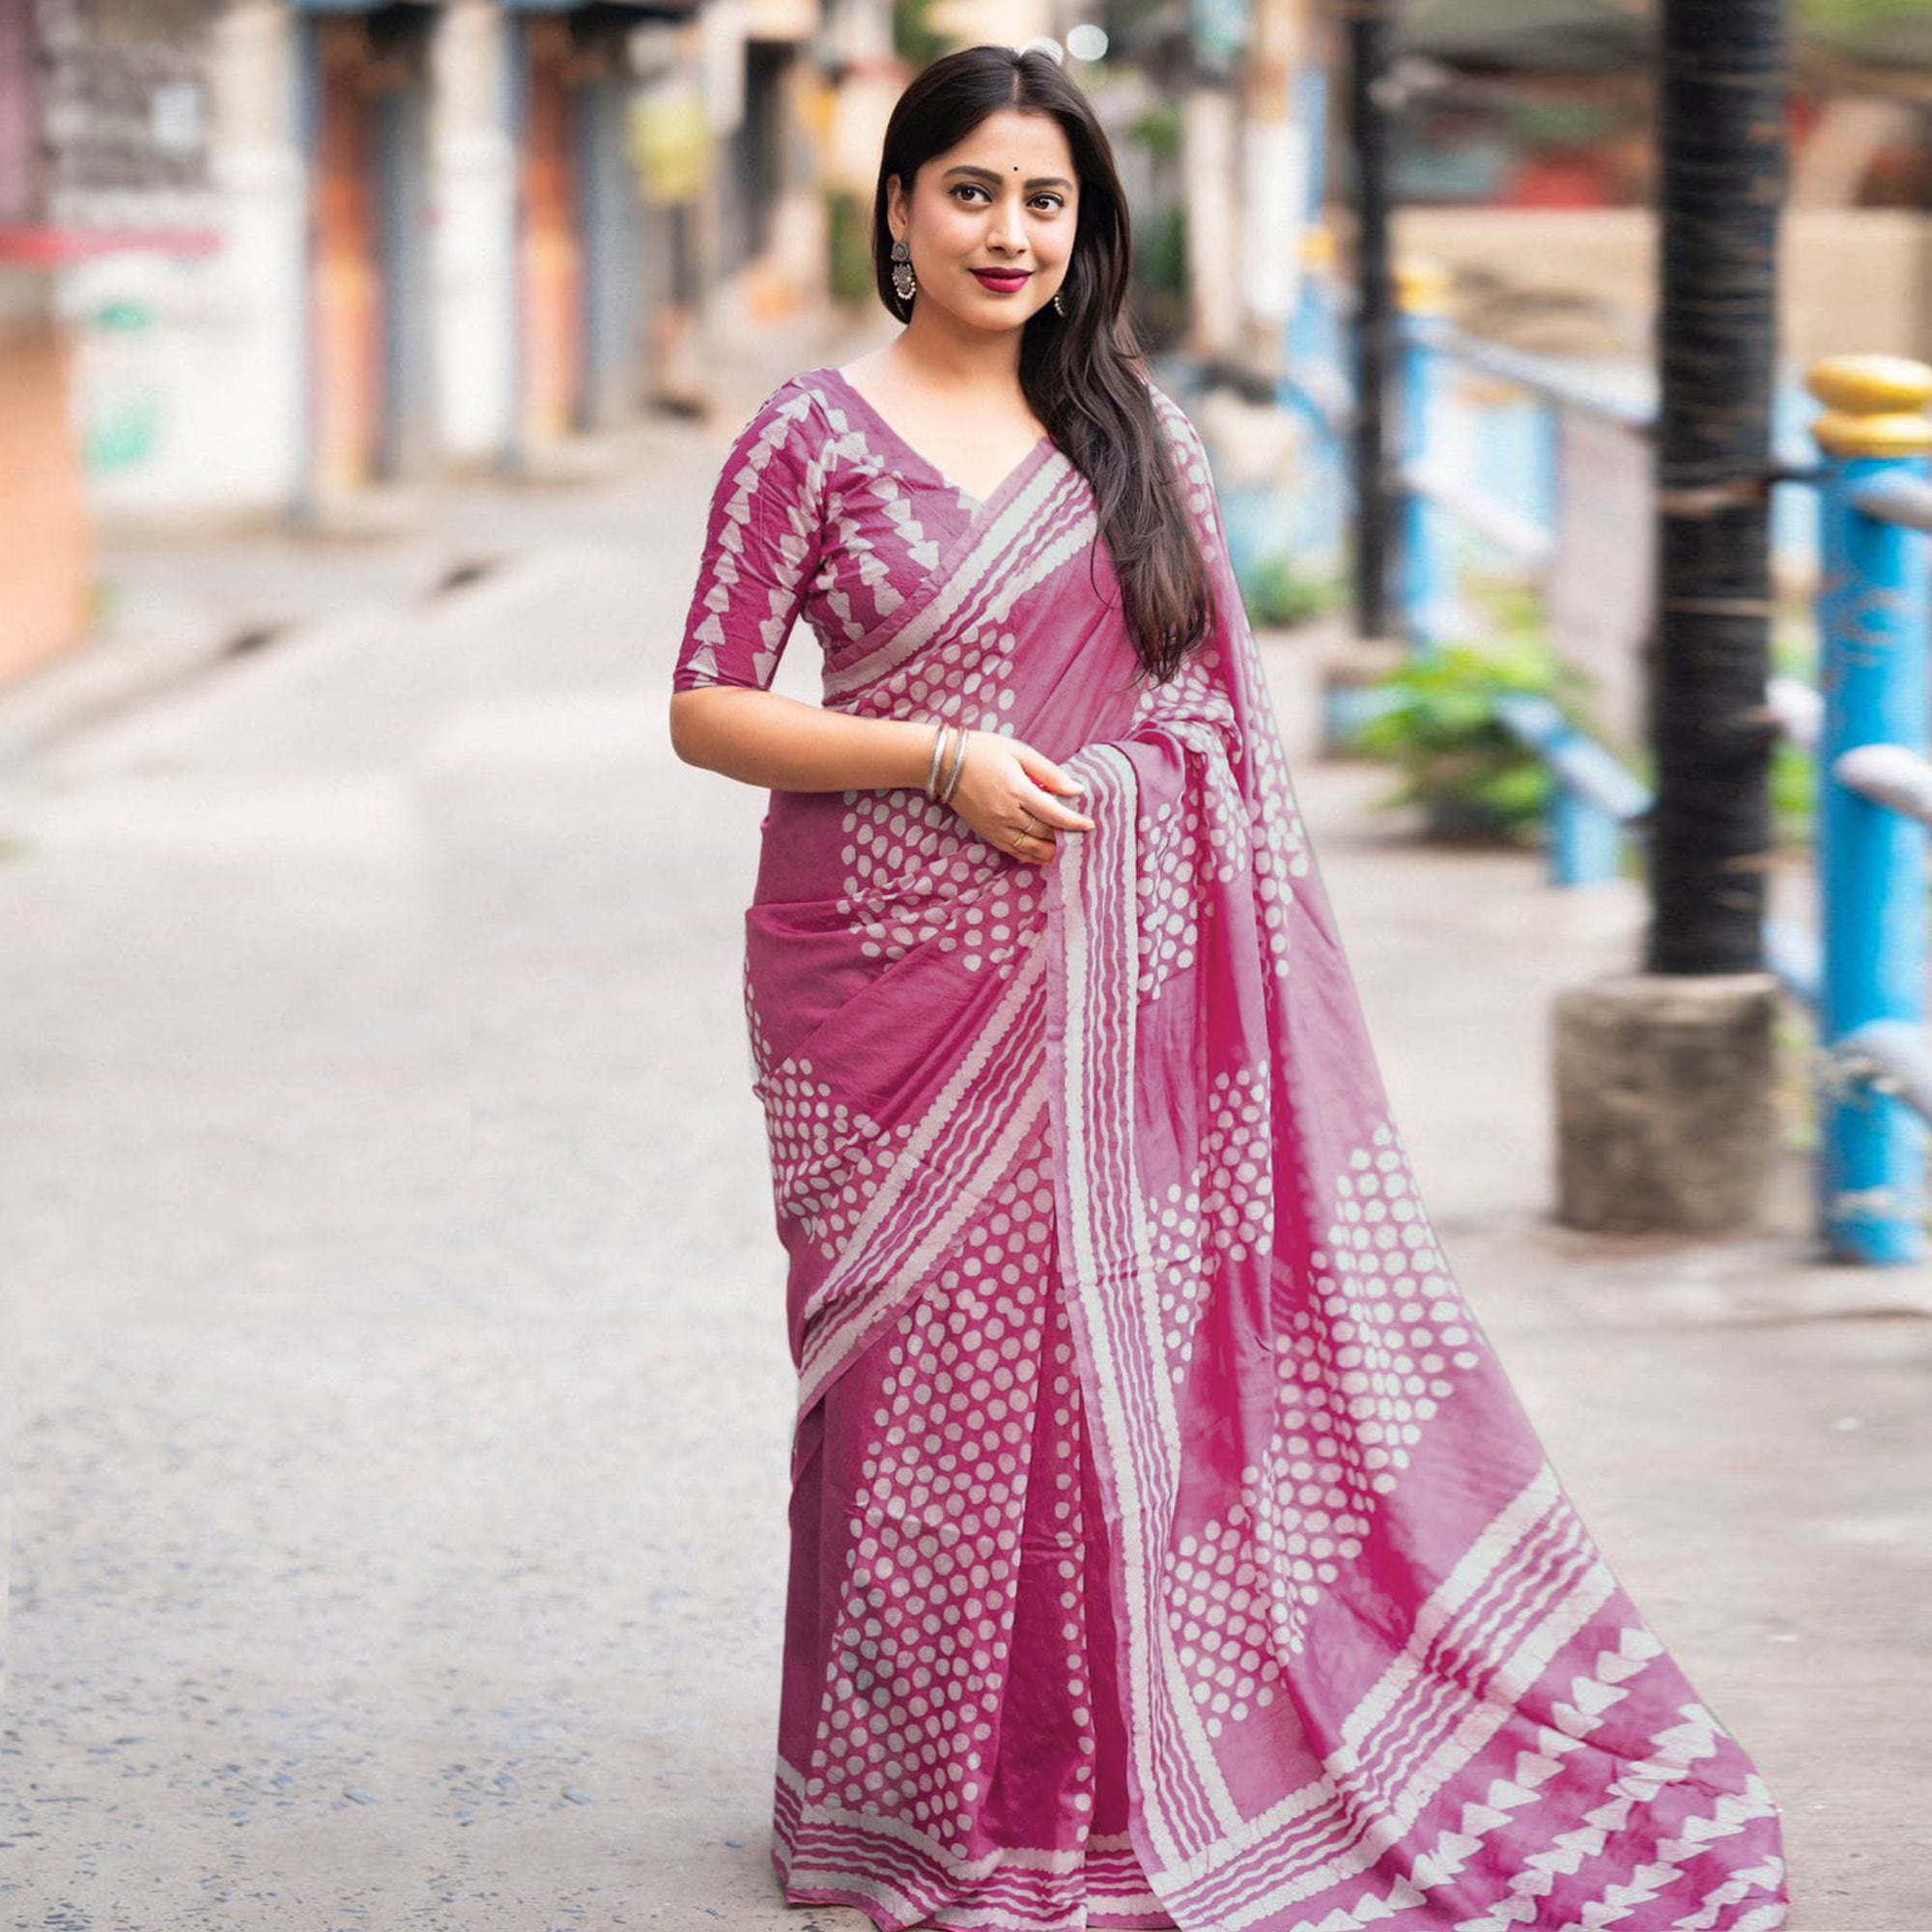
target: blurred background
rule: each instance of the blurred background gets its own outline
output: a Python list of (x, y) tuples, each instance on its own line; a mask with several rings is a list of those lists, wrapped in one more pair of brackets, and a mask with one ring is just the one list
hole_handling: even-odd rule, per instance
[[(0, 1919), (51, 1932), (569, 1932), (635, 1927), (866, 1932), (857, 1913), (785, 1911), (767, 1859), (794, 1378), (738, 978), (765, 794), (673, 758), (665, 705), (719, 461), (778, 382), (888, 340), (866, 235), (883, 124), (908, 77), (951, 45), (1052, 38), (1110, 130), (1134, 212), (1134, 313), (1160, 383), (1200, 426), (1304, 812), (1424, 1195), (1466, 1290), (1607, 1558), (1785, 1806), (1798, 1932), (1924, 1932), (1932, 1583), (1927, 827), (1932, 826), (1932, 0), (0, 0), (0, 1230), (8, 1614), (0, 1634)], [(815, 701), (817, 651), (794, 639), (778, 688)]]
[[(642, 412), (713, 408), (721, 350), (847, 305), (873, 305), (866, 236), (881, 127), (906, 75), (944, 45), (1055, 36), (1110, 128), (1134, 194), (1140, 322), (1154, 348), (1278, 374), (1311, 228), (1349, 242), (1347, 148), (1330, 101), (1341, 36), (1312, 0), (1121, 0), (1085, 11), (1055, 0), (713, 0), (562, 5), (556, 0), (4, 0), (0, 29), (0, 678), (16, 678), (85, 638), (103, 591), (95, 533), (278, 523), (341, 533), (407, 524), (430, 480), (482, 470), (538, 475), (586, 460), (583, 445)], [(1654, 23), (1638, 0), (1413, 0), (1399, 20), (1401, 243), (1453, 271), (1457, 319), (1512, 345), (1599, 358), (1644, 355), (1651, 303)], [(1785, 345), (1795, 364), (1843, 348), (1918, 355), (1932, 347), (1932, 12), (1917, 0), (1802, 0)]]

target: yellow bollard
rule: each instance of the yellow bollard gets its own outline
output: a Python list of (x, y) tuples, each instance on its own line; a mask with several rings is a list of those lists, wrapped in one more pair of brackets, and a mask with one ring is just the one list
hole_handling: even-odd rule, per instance
[(1932, 366), (1908, 357), (1880, 355), (1848, 355), (1821, 360), (1809, 372), (1808, 388), (1828, 411), (1813, 427), (1816, 440), (1829, 453), (1842, 458), (1901, 457), (1932, 453)]

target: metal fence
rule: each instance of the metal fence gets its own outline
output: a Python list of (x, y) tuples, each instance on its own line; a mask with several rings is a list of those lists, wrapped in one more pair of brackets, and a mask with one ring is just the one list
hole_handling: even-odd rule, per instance
[[(1932, 1037), (1926, 1028), (1932, 765), (1926, 758), (1932, 707), (1932, 368), (1896, 357), (1841, 357), (1818, 366), (1781, 412), (1779, 551), (1815, 562), (1819, 685), (1772, 678), (1764, 716), (1814, 757), (1817, 813), (1813, 835), (1819, 917), (1816, 931), (1773, 921), (1765, 934), (1765, 963), (1816, 1018), (1821, 1148), (1817, 1193), (1820, 1233), (1834, 1257), (1865, 1264), (1916, 1263), (1926, 1253), (1927, 1121), (1932, 1118)], [(1526, 582), (1549, 588), (1566, 512), (1590, 514), (1565, 466), (1566, 437), (1582, 423), (1647, 443), (1655, 429), (1656, 404), (1562, 364), (1466, 337), (1448, 325), (1438, 277), (1405, 276), (1397, 601), (1406, 637), (1418, 653), (1476, 633), (1460, 582), (1472, 541)], [(1512, 693), (1495, 698), (1496, 719), (1544, 760), (1553, 779), (1547, 838), (1553, 880), (1577, 888), (1616, 876), (1627, 840), (1640, 840), (1651, 794), (1608, 743), (1600, 720), (1573, 715), (1547, 696)], [(1306, 421), (1312, 484), (1345, 517), (1350, 393), (1345, 354), (1348, 293), (1319, 270), (1306, 278), (1280, 402)], [(1499, 486), (1453, 434), (1451, 387), (1473, 372), (1524, 397), (1530, 433)], [(1330, 726), (1338, 739), (1389, 698), (1374, 689), (1332, 694)], [(1643, 512), (1626, 501), (1621, 530), (1633, 573), (1647, 573), (1650, 533)]]

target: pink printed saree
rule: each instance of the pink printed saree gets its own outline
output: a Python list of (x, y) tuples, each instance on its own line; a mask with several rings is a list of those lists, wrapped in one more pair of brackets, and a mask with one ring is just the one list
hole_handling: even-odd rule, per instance
[(747, 936), (745, 1000), (788, 1272), (788, 1331), (799, 1378), (772, 1856), (788, 1900), (855, 1906), (881, 1928), (1184, 1927), (1186, 1932), (1771, 1932), (1786, 1918), (1777, 1809), (1755, 1770), (1605, 1568), (1450, 1272), (1416, 1190), (1296, 807), (1199, 439), (1169, 398), (1152, 391), (1212, 567), (1221, 615), (1213, 640), (1167, 686), (1142, 684), (1086, 481), (1047, 438), (980, 503), (927, 466), (836, 369), (781, 384), (742, 432), (721, 474), (674, 684), (767, 684), (799, 614), (822, 646), (823, 703), (864, 716), (940, 718), (1026, 739), (1082, 778), (1093, 832), (1062, 835), (1050, 867), (1009, 860), (917, 789), (772, 794)]

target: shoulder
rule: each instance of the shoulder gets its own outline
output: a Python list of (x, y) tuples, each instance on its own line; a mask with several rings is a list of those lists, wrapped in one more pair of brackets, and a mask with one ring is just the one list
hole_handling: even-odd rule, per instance
[(737, 493), (770, 496), (775, 489), (809, 505), (816, 503), (826, 488), (828, 441), (817, 387), (809, 373), (789, 377), (771, 390), (741, 423), (721, 465), (721, 487)]
[(817, 386), (809, 372), (789, 377), (769, 392), (745, 419), (733, 440), (733, 448), (759, 443), (770, 448), (789, 446), (801, 451), (809, 451), (820, 406)]

